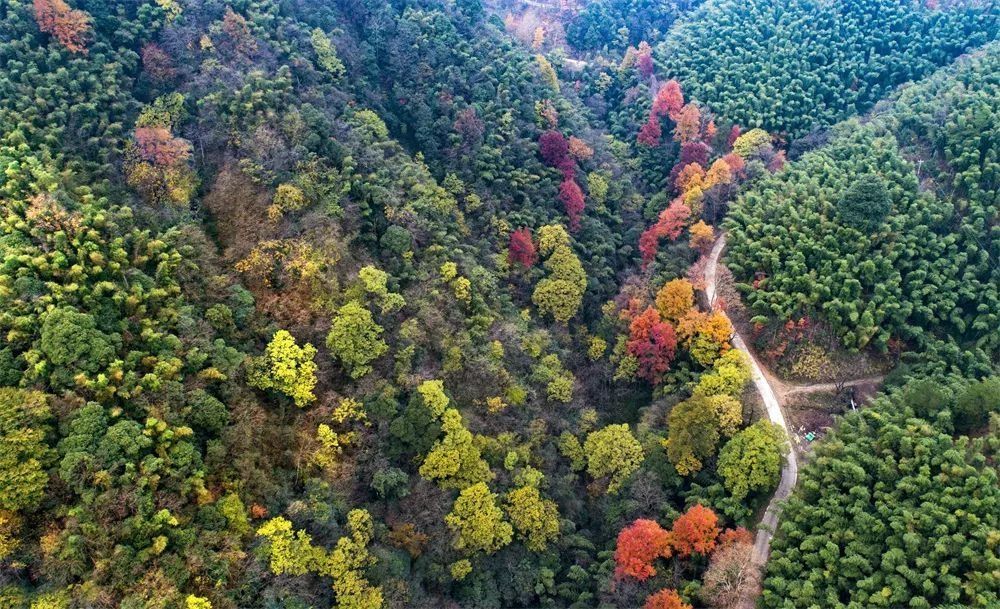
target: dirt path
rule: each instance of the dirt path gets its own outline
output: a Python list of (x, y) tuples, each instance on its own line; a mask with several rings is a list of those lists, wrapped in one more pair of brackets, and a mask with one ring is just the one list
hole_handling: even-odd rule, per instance
[(779, 390), (779, 394), (782, 399), (786, 396), (796, 394), (804, 394), (818, 392), (833, 392), (841, 388), (853, 387), (881, 383), (884, 379), (883, 375), (857, 379), (846, 381), (842, 383), (824, 383), (804, 385), (786, 384)]
[[(782, 468), (780, 482), (772, 497), (758, 526), (753, 553), (753, 563), (762, 567), (768, 558), (770, 543), (777, 526), (780, 513), (780, 503), (789, 496), (796, 483), (798, 474), (798, 461), (793, 447), (787, 455)], [(791, 438), (778, 397), (768, 376), (741, 336), (734, 331), (732, 344), (747, 355), (751, 365), (752, 379), (764, 403), (769, 420), (783, 428)], [(726, 243), (724, 234), (719, 239), (711, 251), (705, 271), (705, 292), (710, 306), (714, 306), (717, 293), (717, 274), (718, 262)]]

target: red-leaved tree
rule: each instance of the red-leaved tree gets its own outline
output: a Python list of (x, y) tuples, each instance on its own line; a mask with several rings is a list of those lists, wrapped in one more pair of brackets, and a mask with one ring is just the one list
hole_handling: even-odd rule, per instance
[(659, 383), (663, 375), (670, 367), (675, 355), (677, 340), (673, 326), (666, 322), (661, 320), (658, 310), (653, 307), (648, 307), (644, 312), (633, 319), (630, 325), (630, 336), (626, 345), (628, 352), (638, 360), (638, 376), (645, 379), (654, 384)]
[(692, 609), (691, 605), (684, 603), (678, 593), (672, 589), (662, 589), (648, 597), (644, 605), (644, 609)]
[(567, 166), (572, 167), (572, 161), (569, 157), (569, 147), (566, 138), (559, 132), (555, 130), (548, 130), (541, 135), (538, 142), (542, 158), (548, 166), (566, 170)]
[(656, 521), (645, 519), (637, 519), (632, 524), (621, 530), (618, 536), (614, 557), (616, 565), (615, 572), (615, 578), (630, 577), (643, 581), (656, 574), (656, 570), (653, 564), (658, 558), (670, 558), (672, 554), (670, 533), (664, 529)]
[(676, 121), (680, 111), (684, 105), (683, 94), (680, 85), (676, 80), (672, 79), (663, 85), (659, 90), (653, 104), (651, 112), (658, 116), (668, 116), (671, 120)]
[(742, 132), (740, 127), (737, 125), (733, 125), (730, 130), (727, 140), (727, 146), (731, 149), (736, 139), (738, 139)]
[(681, 198), (677, 198), (664, 210), (660, 214), (656, 223), (645, 230), (639, 239), (639, 247), (642, 258), (643, 267), (654, 259), (658, 250), (659, 240), (663, 238), (675, 240), (681, 235), (691, 214), (690, 208), (685, 204)]
[(722, 532), (717, 541), (717, 546), (719, 550), (730, 545), (737, 544), (748, 544), (752, 545), (754, 541), (752, 534), (745, 527), (738, 527), (734, 529), (728, 529)]
[(662, 135), (662, 131), (659, 118), (651, 114), (646, 123), (643, 124), (637, 136), (638, 143), (649, 148), (654, 148), (660, 146), (660, 140)]
[(35, 18), (40, 30), (55, 37), (66, 49), (74, 53), (86, 54), (91, 31), (90, 27), (91, 17), (87, 12), (73, 9), (63, 0), (34, 0), (33, 5)]
[(511, 264), (515, 263), (519, 264), (525, 268), (529, 268), (535, 264), (537, 260), (537, 251), (533, 241), (531, 231), (525, 227), (514, 231), (510, 235), (510, 239), (508, 251), (508, 259)]
[(567, 175), (560, 187), (559, 198), (569, 219), (569, 229), (574, 232), (580, 228), (580, 221), (585, 204), (584, 193), (573, 178)]
[(716, 541), (720, 533), (717, 515), (709, 508), (696, 504), (674, 521), (671, 532), (673, 547), (679, 557), (687, 557), (694, 553), (706, 555), (712, 552), (716, 545)]

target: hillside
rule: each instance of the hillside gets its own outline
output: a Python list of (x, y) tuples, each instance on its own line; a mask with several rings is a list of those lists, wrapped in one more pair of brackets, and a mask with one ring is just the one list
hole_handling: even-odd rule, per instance
[[(998, 54), (995, 3), (905, 4), (879, 1), (838, 4), (600, 0), (550, 15), (565, 22), (565, 35), (518, 19), (520, 3), (471, 0), (0, 0), (0, 607), (14, 609), (448, 609), (833, 607), (996, 604), (996, 487), (998, 314)], [(828, 371), (818, 354), (877, 360), (886, 368), (885, 393), (869, 403), (852, 389), (882, 381)], [(796, 429), (781, 415), (791, 390), (816, 397), (835, 428)], [(828, 554), (839, 579), (830, 582), (812, 553), (834, 523), (844, 532)], [(792, 361), (830, 377), (813, 386), (777, 378)], [(743, 30), (755, 34), (752, 57), (736, 50)], [(906, 554), (946, 531), (927, 558)]]

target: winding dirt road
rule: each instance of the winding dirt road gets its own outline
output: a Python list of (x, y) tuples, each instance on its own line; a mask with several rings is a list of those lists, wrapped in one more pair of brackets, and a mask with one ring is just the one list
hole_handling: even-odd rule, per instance
[[(788, 497), (796, 484), (798, 473), (798, 465), (794, 448), (791, 446), (782, 468), (780, 481), (758, 527), (753, 553), (753, 562), (762, 568), (768, 558), (770, 543), (777, 526), (780, 513), (780, 503)], [(747, 355), (751, 365), (752, 379), (763, 401), (769, 420), (782, 427), (791, 438), (778, 397), (762, 368), (739, 333), (734, 330), (732, 344)], [(710, 307), (714, 308), (717, 292), (717, 272), (719, 258), (726, 245), (725, 234), (718, 239), (710, 254), (705, 271), (705, 291)]]

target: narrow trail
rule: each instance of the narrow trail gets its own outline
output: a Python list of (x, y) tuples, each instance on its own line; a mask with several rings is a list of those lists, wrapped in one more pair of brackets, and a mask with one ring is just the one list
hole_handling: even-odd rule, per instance
[[(780, 482), (771, 499), (759, 524), (752, 554), (754, 564), (763, 567), (769, 555), (770, 544), (777, 526), (780, 513), (780, 503), (788, 497), (796, 484), (798, 473), (798, 465), (794, 447), (791, 446), (782, 468)], [(734, 330), (732, 344), (748, 356), (751, 367), (752, 379), (764, 403), (769, 420), (784, 429), (787, 436), (791, 438), (778, 397), (767, 376), (741, 335)], [(710, 253), (705, 272), (705, 291), (710, 307), (714, 307), (717, 294), (717, 271), (719, 258), (726, 244), (726, 237), (722, 234)]]
[(864, 378), (856, 379), (839, 383), (824, 383), (804, 385), (784, 384), (783, 388), (780, 392), (782, 397), (795, 394), (804, 394), (818, 392), (826, 392), (835, 391), (839, 388), (843, 388), (882, 383), (884, 379), (883, 375)]

